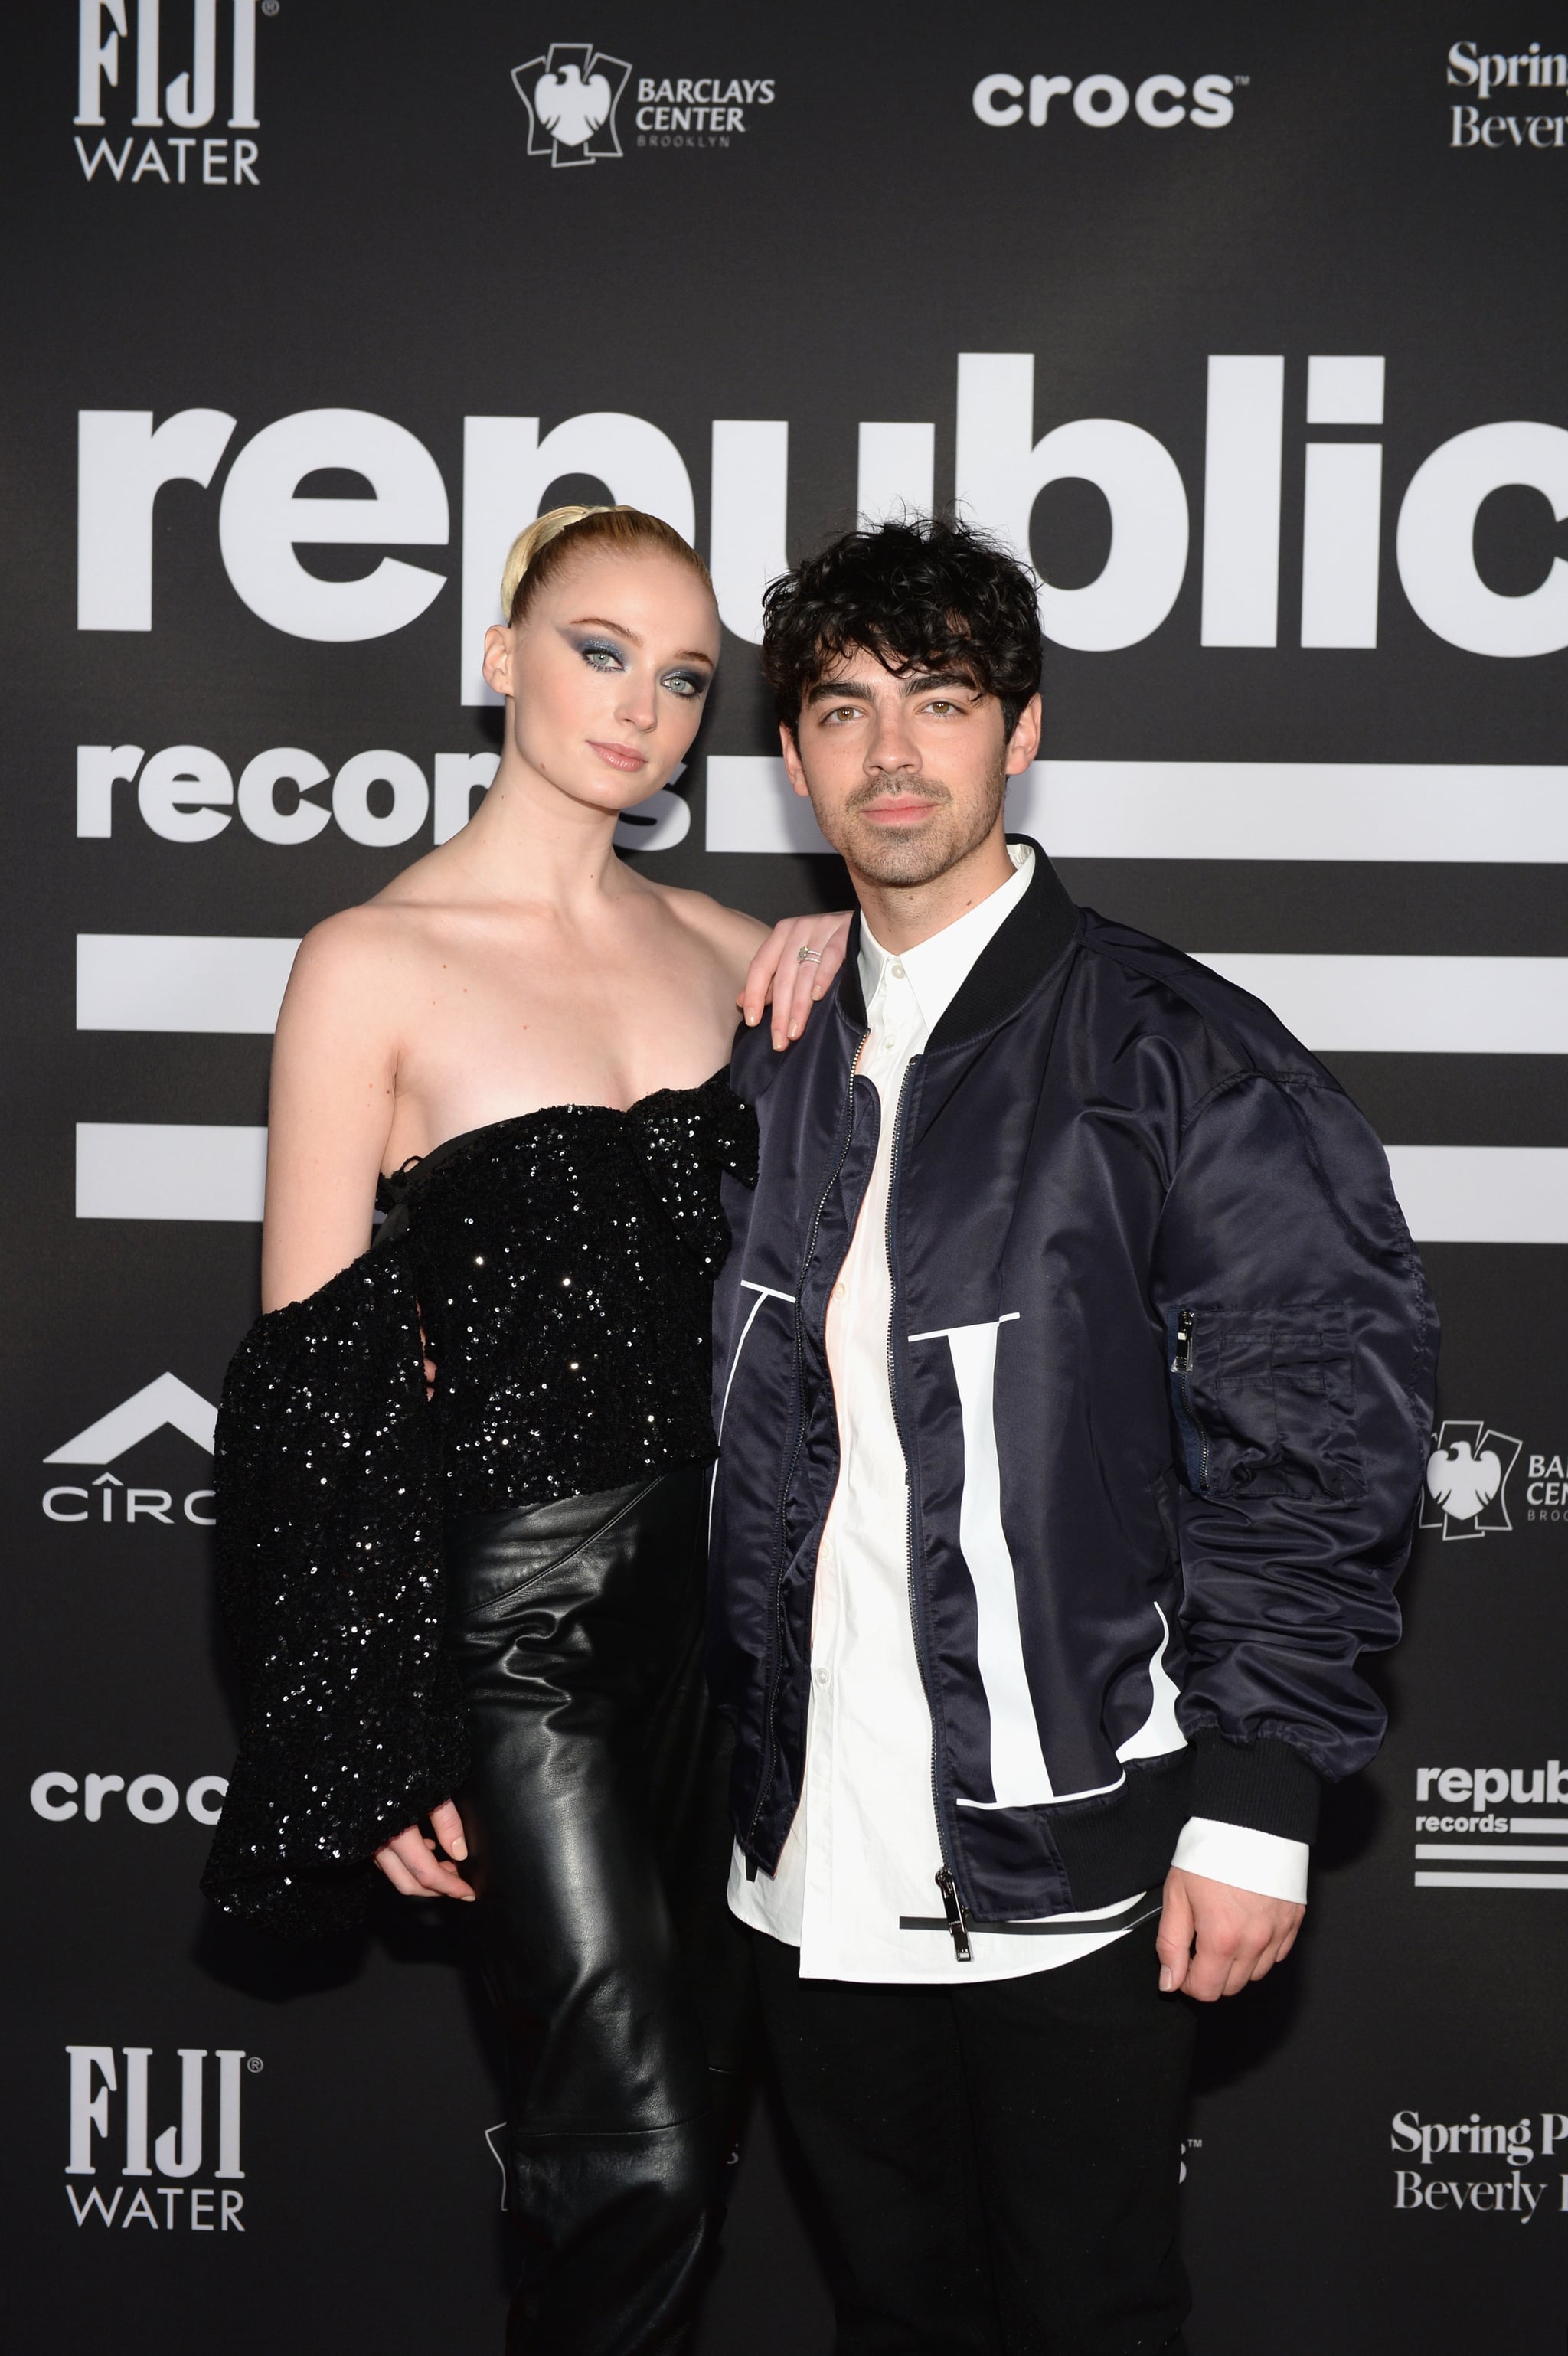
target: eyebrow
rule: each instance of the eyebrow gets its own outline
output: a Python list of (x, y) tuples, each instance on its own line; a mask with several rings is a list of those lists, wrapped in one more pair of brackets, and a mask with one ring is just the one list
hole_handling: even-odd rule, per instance
[[(873, 701), (876, 691), (867, 680), (839, 680), (833, 681), (819, 681), (809, 690), (805, 698), (807, 708), (837, 699)], [(900, 680), (901, 691), (906, 698), (935, 688), (957, 686), (977, 695), (984, 692), (973, 679), (955, 671), (912, 674)]]
[[(602, 616), (581, 616), (575, 619), (569, 626), (576, 627), (597, 626), (612, 632), (624, 638), (633, 645), (640, 648), (645, 643), (640, 635), (624, 624)], [(714, 659), (703, 649), (687, 649), (678, 653), (673, 659), (683, 661), (699, 661), (710, 669), (714, 668)]]

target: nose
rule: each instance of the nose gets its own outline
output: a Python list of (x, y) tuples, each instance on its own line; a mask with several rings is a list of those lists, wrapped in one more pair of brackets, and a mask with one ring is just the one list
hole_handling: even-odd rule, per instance
[(657, 690), (654, 677), (640, 665), (633, 665), (624, 674), (615, 710), (616, 720), (643, 732), (651, 732), (657, 724)]
[(920, 752), (908, 724), (907, 715), (901, 701), (877, 707), (874, 717), (874, 727), (866, 755), (866, 769), (872, 775), (908, 776), (918, 772), (921, 766)]

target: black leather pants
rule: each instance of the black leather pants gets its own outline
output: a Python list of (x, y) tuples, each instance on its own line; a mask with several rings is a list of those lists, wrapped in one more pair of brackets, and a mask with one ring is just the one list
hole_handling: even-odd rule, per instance
[(468, 1839), (485, 1976), (503, 2027), (508, 2079), (507, 2202), (523, 2239), (525, 2260), (507, 2332), (509, 2356), (647, 2356), (680, 2346), (705, 2275), (749, 2023), (749, 1955), (726, 1907), (728, 1740), (709, 1706), (702, 1670), (707, 1469), (694, 1465), (630, 1488), (456, 1521), (447, 1526), (448, 1644), (468, 1697), (475, 1765), (459, 1802)]

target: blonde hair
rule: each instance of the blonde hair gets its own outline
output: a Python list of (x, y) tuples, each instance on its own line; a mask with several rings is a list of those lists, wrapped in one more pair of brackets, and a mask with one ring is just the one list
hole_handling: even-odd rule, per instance
[(707, 566), (685, 538), (661, 519), (626, 505), (599, 506), (562, 505), (541, 515), (517, 535), (507, 553), (501, 580), (501, 608), (509, 626), (520, 621), (535, 591), (557, 573), (571, 555), (593, 547), (628, 555), (654, 550), (670, 555), (697, 573), (711, 594), (712, 586)]

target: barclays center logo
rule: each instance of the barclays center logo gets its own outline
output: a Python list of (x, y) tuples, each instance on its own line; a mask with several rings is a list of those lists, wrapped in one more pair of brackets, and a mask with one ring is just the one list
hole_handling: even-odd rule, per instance
[(1426, 1529), (1441, 1529), (1445, 1541), (1477, 1538), (1513, 1528), (1508, 1508), (1508, 1484), (1523, 1446), (1520, 1440), (1495, 1430), (1478, 1420), (1447, 1419), (1436, 1434), (1427, 1461), (1420, 1526)]
[[(511, 79), (528, 117), (528, 153), (559, 168), (619, 158), (624, 154), (617, 126), (617, 112), (634, 70), (631, 63), (600, 51), (590, 42), (552, 42), (546, 52), (514, 69)], [(729, 148), (734, 136), (745, 134), (752, 110), (773, 105), (777, 86), (773, 77), (727, 77), (721, 74), (666, 75), (640, 74), (635, 98), (635, 145), (639, 148)]]
[(623, 155), (616, 129), (616, 112), (632, 71), (631, 63), (600, 53), (591, 42), (552, 42), (546, 53), (513, 69), (512, 80), (528, 116), (528, 155), (549, 159), (552, 167), (584, 166)]

